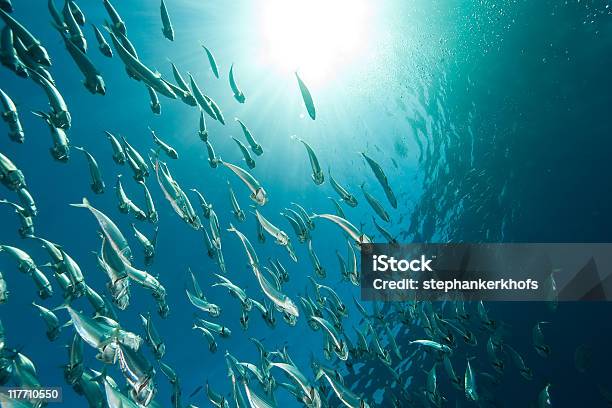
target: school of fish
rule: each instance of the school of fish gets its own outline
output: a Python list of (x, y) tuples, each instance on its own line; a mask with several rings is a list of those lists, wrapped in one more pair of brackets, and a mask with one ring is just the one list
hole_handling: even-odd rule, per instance
[[(366, 152), (358, 153), (379, 185), (346, 186), (329, 168), (326, 175), (312, 143), (294, 135), (293, 139), (304, 148), (303, 166), (309, 166), (312, 182), (319, 187), (328, 181), (337, 197), (329, 197), (336, 211), (330, 213), (295, 202), (276, 215), (265, 210), (272, 197), (253, 173), (259, 160), (265, 160), (265, 148), (242, 119), (227, 120), (221, 108), (189, 72), (183, 73), (171, 62), (172, 78), (162, 76), (141, 59), (129, 38), (127, 26), (118, 9), (108, 0), (99, 1), (109, 17), (103, 24), (91, 24), (90, 42), (85, 34), (86, 17), (75, 0), (64, 0), (62, 7), (48, 0), (50, 19), (68, 53), (83, 76), (83, 86), (93, 94), (105, 95), (108, 86), (94, 62), (98, 56), (115, 59), (129, 77), (147, 87), (152, 114), (162, 114), (160, 96), (199, 110), (199, 123), (193, 124), (212, 169), (227, 174), (227, 195), (233, 214), (219, 214), (200, 189), (186, 189), (172, 174), (172, 163), (180, 159), (180, 152), (151, 127), (151, 150), (139, 153), (124, 136), (105, 131), (115, 164), (128, 169), (132, 177), (117, 176), (114, 182), (118, 208), (96, 208), (96, 195), (107, 194), (110, 181), (86, 146), (73, 146), (69, 137), (72, 120), (69, 105), (52, 77), (53, 60), (33, 28), (21, 24), (10, 0), (1, 0), (0, 16), (4, 23), (0, 37), (0, 63), (16, 75), (34, 81), (49, 100), (49, 109), (32, 112), (47, 124), (52, 138), (51, 157), (60, 163), (78, 159), (91, 177), (91, 195), (71, 204), (75, 215), (101, 241), (95, 255), (100, 269), (107, 278), (106, 287), (93, 288), (69, 249), (49, 240), (35, 229), (38, 213), (35, 200), (25, 178), (33, 176), (0, 151), (0, 181), (4, 187), (2, 207), (14, 210), (19, 222), (16, 231), (26, 245), (40, 244), (49, 255), (44, 264), (34, 260), (23, 248), (0, 244), (0, 255), (14, 259), (15, 269), (34, 281), (32, 305), (41, 316), (40, 331), (51, 341), (66, 341), (67, 357), (63, 372), (66, 384), (90, 407), (196, 407), (184, 404), (179, 374), (165, 361), (164, 333), (156, 328), (155, 319), (171, 318), (172, 304), (168, 304), (164, 276), (155, 276), (146, 269), (155, 262), (158, 237), (158, 206), (166, 200), (183, 223), (202, 233), (208, 255), (216, 264), (215, 285), (225, 289), (241, 305), (240, 325), (246, 334), (254, 311), (262, 317), (258, 324), (295, 326), (300, 320), (321, 335), (323, 362), (313, 356), (310, 367), (299, 367), (291, 358), (292, 346), (270, 349), (258, 339), (250, 338), (260, 357), (258, 361), (240, 361), (240, 350), (224, 351), (227, 368), (227, 390), (213, 390), (207, 382), (190, 394), (204, 393), (212, 405), (219, 408), (265, 408), (277, 406), (275, 394), (280, 387), (295, 397), (297, 404), (312, 408), (335, 406), (362, 408), (377, 406), (373, 395), (363, 395), (344, 377), (365, 361), (378, 361), (387, 367), (393, 406), (441, 407), (449, 400), (496, 407), (495, 387), (507, 376), (520, 376), (530, 382), (536, 377), (524, 355), (527, 350), (517, 350), (504, 341), (505, 325), (490, 316), (484, 304), (457, 301), (440, 304), (424, 302), (392, 303), (383, 314), (379, 305), (341, 298), (327, 281), (340, 278), (344, 285), (360, 286), (359, 246), (373, 242), (373, 237), (349, 221), (341, 206), (368, 205), (376, 234), (395, 246), (399, 242), (383, 225), (392, 221), (389, 212), (398, 208), (398, 201), (382, 166)], [(205, 292), (195, 271), (185, 270), (185, 296), (194, 308), (193, 330), (204, 338), (203, 345), (215, 354), (224, 338), (233, 336), (229, 317)], [(0, 383), (34, 388), (41, 387), (34, 363), (26, 356), (27, 351), (9, 347), (12, 333), (5, 333), (0, 321)], [(337, 248), (338, 270), (323, 267), (319, 259), (312, 233), (318, 223), (332, 223), (346, 239), (346, 248)], [(212, 120), (241, 130), (243, 138), (232, 138), (245, 163), (230, 163), (215, 154), (214, 139), (205, 122)], [(251, 280), (259, 290), (249, 292), (234, 283), (225, 263), (224, 240), (236, 239), (244, 250), (242, 256), (252, 272)], [(10, 141), (21, 144), (29, 142), (18, 109), (10, 95), (0, 89), (1, 113)], [(137, 308), (130, 300), (132, 291), (146, 291), (155, 301), (158, 316), (139, 309), (143, 327), (123, 327), (115, 309)], [(283, 287), (297, 262), (311, 271), (308, 288), (302, 293), (288, 293)], [(271, 259), (262, 264), (252, 243), (268, 241), (285, 249), (286, 259)], [(308, 117), (316, 121), (315, 98), (297, 71), (295, 93), (302, 98)], [(532, 330), (533, 348), (542, 359), (552, 352), (546, 341), (546, 322), (537, 322)], [(228, 74), (229, 90), (238, 104), (249, 103), (236, 78), (240, 71), (232, 63)], [(161, 34), (170, 41), (175, 40), (170, 8), (161, 0), (160, 11)], [(0, 304), (10, 303), (11, 270), (0, 274)], [(39, 400), (15, 402), (0, 394), (2, 407), (41, 407), (47, 404)], [(538, 408), (552, 407), (549, 383), (532, 399)], [(216, 79), (222, 75), (212, 51), (202, 43), (202, 54)], [(173, 391), (170, 402), (157, 399), (158, 381), (168, 381)], [(133, 216), (132, 231), (121, 231), (112, 219), (127, 214)], [(123, 187), (132, 182), (143, 192), (140, 201), (130, 198)], [(134, 236), (144, 258), (140, 266), (126, 236)], [(85, 348), (95, 352), (99, 367), (85, 367)], [(396, 343), (397, 332), (409, 327), (412, 338), (408, 343)], [(248, 234), (240, 225), (249, 216), (255, 220), (258, 230)], [(438, 383), (449, 382), (457, 391), (456, 395), (442, 395)], [(304, 245), (311, 259), (298, 259), (296, 245)], [(486, 352), (488, 363), (473, 358), (477, 346)], [(115, 379), (106, 373), (109, 366), (117, 366), (123, 378)], [(88, 300), (86, 311), (72, 305), (79, 297)], [(143, 222), (155, 225), (153, 236), (143, 233)], [(347, 323), (348, 314), (357, 317), (358, 324)], [(360, 187), (364, 201), (354, 194)], [(240, 206), (248, 197), (252, 205)], [(92, 36), (98, 49), (91, 48)]]

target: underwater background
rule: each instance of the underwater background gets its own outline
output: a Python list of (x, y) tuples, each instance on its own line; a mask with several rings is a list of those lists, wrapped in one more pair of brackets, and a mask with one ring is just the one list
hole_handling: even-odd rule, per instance
[[(266, 189), (270, 202), (260, 211), (292, 236), (291, 226), (278, 214), (295, 201), (314, 213), (335, 213), (330, 197), (339, 198), (328, 183), (314, 185), (305, 149), (292, 135), (306, 140), (315, 150), (322, 167), (360, 200), (356, 209), (342, 204), (346, 217), (379, 242), (385, 241), (372, 224), (372, 211), (358, 188), (363, 182), (388, 208), (392, 221), (385, 226), (401, 242), (612, 242), (612, 189), (608, 179), (612, 130), (612, 12), (609, 1), (365, 1), (364, 34), (351, 54), (339, 54), (325, 72), (278, 65), (268, 53), (263, 1), (206, 2), (190, 0), (167, 1), (175, 32), (173, 43), (162, 36), (158, 2), (136, 0), (113, 3), (128, 27), (128, 34), (142, 61), (171, 79), (170, 60), (194, 77), (223, 110), (228, 125), (208, 120), (208, 131), (218, 157), (244, 167), (240, 151), (229, 136), (243, 137), (234, 115), (244, 121), (265, 150), (252, 172)], [(90, 43), (88, 54), (104, 77), (106, 96), (89, 94), (42, 1), (14, 0), (14, 16), (40, 38), (52, 58), (51, 72), (73, 115), (68, 135), (73, 146), (84, 146), (97, 160), (106, 183), (105, 194), (92, 194), (87, 160), (74, 149), (67, 164), (54, 161), (48, 150), (52, 143), (46, 123), (29, 112), (48, 109), (47, 97), (37, 84), (0, 69), (0, 86), (16, 103), (26, 135), (22, 145), (0, 137), (0, 150), (23, 171), (40, 213), (35, 219), (35, 234), (60, 244), (80, 265), (88, 285), (105, 294), (106, 276), (99, 269), (94, 252), (100, 247), (97, 223), (88, 211), (68, 206), (85, 198), (115, 221), (130, 243), (137, 267), (144, 268), (141, 248), (132, 235), (131, 223), (151, 237), (154, 226), (119, 212), (113, 186), (119, 173), (128, 196), (143, 207), (142, 188), (132, 181), (129, 167), (115, 165), (105, 130), (125, 136), (144, 157), (153, 146), (148, 126), (179, 152), (179, 160), (166, 160), (174, 177), (186, 191), (196, 187), (212, 203), (220, 221), (228, 277), (255, 298), (263, 298), (238, 239), (226, 230), (231, 223), (250, 238), (262, 264), (269, 258), (279, 258), (291, 276), (282, 291), (295, 299), (306, 291), (313, 272), (306, 245), (293, 240), (299, 262), (294, 264), (270, 236), (259, 244), (247, 190), (226, 168), (210, 169), (206, 147), (198, 136), (199, 110), (161, 96), (162, 115), (152, 114), (146, 87), (128, 77), (117, 55), (110, 59), (99, 54), (90, 25), (82, 28)], [(295, 328), (284, 323), (278, 313), (276, 328), (269, 328), (254, 311), (246, 332), (239, 326), (240, 304), (222, 288), (212, 286), (219, 267), (207, 256), (203, 236), (180, 220), (164, 199), (153, 174), (146, 180), (159, 212), (159, 235), (154, 263), (146, 269), (166, 287), (170, 315), (164, 320), (157, 315), (155, 302), (147, 291), (132, 284), (130, 307), (117, 313), (122, 327), (143, 334), (139, 314), (150, 312), (168, 350), (163, 360), (177, 371), (183, 391), (183, 404), (210, 405), (203, 390), (189, 399), (189, 394), (207, 382), (222, 395), (231, 392), (224, 355), (226, 349), (242, 361), (258, 361), (259, 353), (249, 338), (259, 338), (268, 349), (287, 347), (294, 363), (313, 381), (311, 356), (341, 370), (346, 385), (374, 406), (391, 406), (391, 395), (380, 390), (394, 384), (387, 368), (375, 359), (349, 371), (336, 359), (324, 361), (322, 332), (311, 330), (301, 315)], [(601, 388), (612, 391), (610, 344), (612, 337), (612, 306), (606, 303), (561, 303), (554, 312), (544, 303), (488, 303), (489, 316), (506, 325), (504, 340), (518, 350), (535, 374), (528, 382), (509, 363), (500, 385), (491, 388), (497, 407), (535, 407), (541, 390), (549, 382), (552, 406), (610, 406)], [(0, 252), (0, 269), (11, 295), (0, 311), (7, 346), (18, 349), (34, 362), (41, 385), (64, 387), (63, 405), (79, 407), (87, 403), (64, 382), (62, 368), (74, 330), (68, 326), (54, 343), (46, 340), (44, 323), (30, 303), (36, 300), (50, 309), (63, 304), (58, 286), (53, 297), (41, 302), (30, 279), (18, 271), (14, 259)], [(346, 239), (333, 225), (320, 221), (312, 232), (312, 244), (328, 276), (322, 282), (332, 287), (351, 310), (343, 325), (351, 338), (361, 319), (352, 299), (359, 296), (359, 287), (341, 281), (335, 250), (346, 253)], [(206, 340), (192, 328), (195, 310), (185, 295), (187, 267), (193, 270), (208, 299), (222, 307), (221, 321), (233, 331), (229, 338), (218, 339), (218, 352), (210, 353)], [(18, 237), (19, 220), (9, 206), (0, 207), (0, 243), (25, 249), (40, 266), (49, 258), (36, 241)], [(375, 158), (384, 169), (398, 199), (398, 209), (391, 209), (360, 152)], [(417, 328), (389, 319), (405, 359), (415, 350), (408, 342), (423, 336)], [(296, 68), (309, 87), (318, 111), (314, 121), (307, 116), (293, 72)], [(448, 406), (475, 406), (447, 383), (440, 367), (437, 381)], [(476, 349), (463, 350), (476, 372), (491, 372), (485, 349), (486, 335)], [(552, 352), (542, 359), (532, 347), (532, 327), (546, 320), (545, 335)], [(101, 27), (108, 16), (101, 2), (80, 1), (86, 20)], [(157, 403), (170, 407), (171, 386), (156, 367)], [(424, 385), (431, 363), (411, 369), (411, 390), (418, 394)], [(239, 223), (232, 214), (226, 180), (230, 181), (247, 218)], [(246, 103), (235, 102), (227, 77), (232, 62)], [(200, 42), (214, 51), (221, 78), (215, 79)], [(279, 389), (275, 394), (278, 406), (301, 406), (288, 392)], [(94, 351), (85, 344), (85, 366), (101, 370)], [(591, 356), (582, 372), (576, 368), (576, 348)], [(107, 371), (122, 388), (125, 382), (117, 369)], [(90, 310), (84, 299), (77, 299), (75, 308)], [(399, 406), (428, 406), (419, 399)], [(70, 319), (64, 310), (56, 311), (62, 323)], [(3, 188), (0, 198), (16, 199)], [(317, 21), (303, 24), (316, 32)], [(342, 406), (333, 395), (329, 406)], [(197, 199), (188, 193), (198, 213)]]

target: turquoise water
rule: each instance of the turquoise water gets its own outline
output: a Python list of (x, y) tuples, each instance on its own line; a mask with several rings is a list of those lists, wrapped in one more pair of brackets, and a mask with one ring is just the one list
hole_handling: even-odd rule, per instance
[[(269, 257), (279, 258), (292, 277), (282, 290), (297, 302), (313, 273), (306, 246), (298, 243), (288, 223), (278, 213), (295, 201), (311, 212), (335, 212), (329, 197), (338, 198), (328, 182), (315, 186), (304, 147), (290, 136), (302, 138), (314, 147), (327, 178), (327, 170), (360, 201), (356, 209), (342, 204), (348, 219), (381, 242), (370, 220), (373, 214), (358, 188), (362, 182), (387, 207), (392, 219), (387, 228), (402, 242), (610, 242), (612, 196), (607, 185), (611, 95), (612, 38), (609, 1), (532, 2), (388, 1), (367, 4), (366, 35), (358, 41), (357, 52), (343, 57), (322, 76), (309, 69), (300, 70), (313, 95), (318, 115), (314, 122), (307, 116), (292, 70), (299, 67), (283, 67), (268, 55), (261, 14), (264, 1), (205, 4), (178, 0), (167, 3), (175, 30), (174, 43), (162, 37), (158, 5), (147, 2), (115, 3), (141, 60), (171, 79), (169, 59), (185, 73), (189, 72), (223, 110), (228, 125), (208, 120), (210, 139), (219, 157), (247, 168), (231, 136), (243, 138), (234, 116), (244, 121), (265, 150), (253, 171), (271, 199), (261, 211), (290, 235), (300, 261), (295, 265), (268, 235), (265, 245), (257, 242), (255, 218), (249, 213), (242, 224), (232, 214), (225, 180), (230, 180), (244, 211), (250, 210), (247, 189), (225, 168), (210, 169), (204, 144), (197, 137), (199, 110), (161, 96), (162, 115), (151, 113), (146, 87), (128, 77), (117, 55), (108, 60), (98, 52), (91, 27), (85, 26), (89, 56), (105, 78), (107, 95), (92, 95), (81, 85), (81, 77), (50, 20), (45, 3), (24, 0), (16, 4), (13, 14), (42, 41), (53, 61), (51, 72), (74, 118), (69, 134), (73, 146), (83, 146), (97, 158), (107, 187), (103, 196), (91, 193), (86, 160), (74, 148), (67, 164), (58, 163), (48, 154), (51, 141), (46, 123), (28, 112), (48, 109), (45, 93), (31, 80), (20, 79), (6, 69), (0, 70), (0, 87), (12, 97), (19, 110), (27, 139), (22, 146), (2, 137), (0, 150), (22, 169), (40, 212), (35, 219), (36, 234), (61, 245), (80, 265), (89, 286), (104, 294), (106, 280), (91, 252), (99, 250), (98, 225), (87, 211), (67, 206), (86, 197), (115, 221), (131, 245), (137, 267), (144, 268), (141, 248), (131, 234), (131, 222), (150, 237), (154, 227), (118, 211), (114, 189), (116, 174), (122, 174), (126, 193), (143, 208), (142, 188), (133, 182), (129, 167), (115, 165), (104, 130), (125, 136), (144, 157), (153, 146), (148, 126), (178, 151), (180, 160), (165, 159), (182, 189), (198, 188), (212, 203), (224, 230), (232, 223), (249, 237), (263, 265)], [(257, 313), (252, 311), (248, 331), (239, 328), (240, 303), (214, 284), (218, 266), (207, 257), (202, 235), (182, 222), (165, 200), (153, 174), (146, 180), (159, 212), (159, 237), (155, 262), (147, 269), (166, 287), (170, 316), (161, 320), (149, 292), (132, 283), (130, 307), (119, 313), (120, 326), (143, 335), (139, 315), (150, 311), (168, 349), (164, 359), (180, 376), (184, 404), (208, 405), (204, 392), (187, 397), (207, 380), (217, 392), (230, 393), (224, 356), (226, 349), (242, 361), (258, 362), (259, 356), (249, 337), (259, 338), (269, 350), (286, 346), (295, 364), (312, 380), (311, 355), (324, 362), (322, 332), (311, 330), (302, 315), (294, 328), (286, 325), (278, 312), (276, 329), (268, 328)], [(605, 406), (597, 384), (612, 388), (606, 375), (610, 357), (605, 346), (612, 332), (607, 305), (562, 304), (554, 314), (541, 304), (487, 304), (492, 317), (509, 325), (505, 340), (520, 352), (534, 371), (534, 380), (525, 382), (508, 361), (501, 387), (491, 387), (499, 406), (530, 406), (548, 381), (554, 406)], [(0, 255), (0, 269), (10, 289), (10, 299), (0, 307), (7, 347), (19, 349), (35, 363), (41, 384), (64, 387), (65, 406), (84, 406), (85, 401), (64, 382), (61, 366), (67, 362), (65, 346), (73, 337), (73, 328), (64, 328), (58, 341), (48, 342), (43, 323), (30, 303), (36, 301), (51, 309), (62, 303), (59, 286), (52, 298), (40, 301), (30, 280), (18, 272), (13, 259)], [(324, 283), (334, 288), (351, 310), (343, 325), (352, 342), (356, 341), (351, 326), (361, 323), (351, 297), (360, 294), (357, 287), (340, 280), (335, 250), (345, 253), (345, 238), (335, 227), (320, 221), (313, 232), (313, 245), (328, 275)], [(190, 266), (208, 298), (222, 307), (221, 322), (233, 330), (229, 339), (218, 339), (218, 352), (210, 353), (205, 339), (191, 328), (196, 310), (185, 297), (185, 272)], [(374, 359), (352, 374), (336, 359), (326, 363), (345, 375), (345, 383), (372, 405), (390, 406), (390, 396), (377, 392), (389, 379), (389, 371)], [(257, 300), (264, 299), (235, 234), (222, 231), (223, 249), (229, 278)], [(35, 241), (19, 239), (18, 220), (8, 206), (0, 210), (0, 243), (24, 248), (40, 266), (49, 258)], [(398, 210), (392, 210), (359, 152), (364, 151), (381, 163), (398, 198)], [(535, 354), (530, 339), (534, 323), (551, 320), (544, 332), (554, 352), (546, 360)], [(447, 406), (468, 405), (463, 392), (452, 389), (439, 367), (438, 378)], [(582, 343), (594, 351), (595, 360), (584, 375), (574, 368), (574, 350)], [(101, 27), (107, 16), (101, 2), (79, 2), (87, 20)], [(487, 334), (478, 332), (479, 342), (472, 364), (478, 374), (491, 371), (484, 348)], [(170, 407), (170, 386), (155, 363), (158, 403)], [(235, 102), (226, 77), (232, 62), (247, 103)], [(407, 342), (423, 334), (413, 327), (397, 339), (405, 359), (413, 351)], [(408, 391), (419, 393), (427, 378), (415, 362)], [(199, 42), (214, 51), (222, 78), (215, 79)], [(275, 393), (278, 406), (300, 405), (281, 388)], [(93, 349), (85, 345), (85, 366), (101, 370)], [(122, 388), (125, 382), (116, 367), (108, 371)], [(77, 299), (75, 309), (92, 311), (84, 299)], [(4, 188), (0, 197), (15, 200), (14, 193)], [(56, 311), (62, 323), (68, 320), (66, 311)], [(424, 361), (423, 370), (430, 371), (432, 359)], [(195, 195), (190, 197), (201, 218)], [(466, 363), (457, 359), (458, 373)], [(147, 359), (155, 361), (146, 346)], [(331, 407), (340, 404), (331, 396)]]

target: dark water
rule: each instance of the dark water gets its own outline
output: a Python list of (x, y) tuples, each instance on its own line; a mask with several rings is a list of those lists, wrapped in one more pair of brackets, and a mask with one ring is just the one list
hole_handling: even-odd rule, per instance
[[(122, 174), (128, 195), (143, 206), (141, 188), (132, 182), (129, 168), (114, 165), (104, 129), (123, 134), (144, 155), (152, 146), (147, 125), (179, 151), (179, 161), (167, 160), (173, 175), (185, 190), (196, 187), (213, 203), (224, 230), (231, 222), (251, 239), (262, 263), (270, 257), (280, 258), (292, 277), (282, 290), (297, 301), (313, 272), (305, 245), (298, 244), (288, 224), (277, 214), (294, 201), (314, 212), (334, 212), (328, 196), (336, 197), (328, 182), (314, 186), (304, 148), (289, 136), (296, 134), (313, 145), (324, 168), (361, 200), (356, 210), (343, 206), (349, 220), (374, 235), (370, 210), (358, 189), (363, 181), (389, 207), (358, 151), (365, 151), (381, 162), (399, 199), (388, 229), (404, 242), (610, 242), (612, 193), (607, 180), (612, 124), (608, 116), (612, 102), (612, 23), (608, 1), (413, 1), (373, 2), (372, 38), (364, 42), (361, 58), (347, 62), (324, 81), (311, 81), (318, 117), (312, 122), (306, 115), (291, 71), (281, 71), (259, 56), (264, 46), (258, 33), (259, 2), (204, 4), (186, 1), (169, 2), (177, 37), (171, 44), (160, 33), (158, 5), (140, 1), (116, 4), (141, 59), (170, 78), (168, 58), (193, 75), (223, 109), (228, 126), (208, 121), (212, 141), (219, 156), (237, 164), (242, 158), (229, 136), (242, 137), (232, 117), (244, 119), (266, 151), (253, 171), (271, 198), (262, 211), (292, 236), (300, 262), (295, 265), (269, 236), (265, 244), (257, 243), (254, 217), (240, 224), (232, 217), (225, 180), (230, 180), (245, 211), (249, 208), (248, 192), (229, 171), (208, 167), (206, 151), (197, 135), (198, 111), (161, 96), (162, 116), (154, 116), (149, 109), (146, 88), (127, 77), (118, 58), (106, 59), (97, 50), (91, 27), (84, 27), (90, 46), (88, 54), (105, 77), (108, 91), (105, 97), (88, 94), (58, 35), (50, 26), (45, 3), (36, 1), (15, 1), (14, 15), (42, 40), (53, 59), (52, 73), (74, 116), (69, 136), (74, 146), (84, 146), (98, 159), (107, 187), (104, 195), (91, 194), (85, 159), (75, 149), (68, 164), (55, 163), (47, 152), (51, 142), (46, 124), (28, 112), (47, 108), (46, 96), (33, 81), (20, 79), (4, 68), (0, 73), (0, 85), (17, 103), (27, 136), (23, 146), (2, 138), (0, 149), (22, 169), (41, 213), (35, 220), (36, 234), (58, 243), (80, 264), (88, 284), (104, 294), (106, 278), (96, 266), (97, 225), (89, 212), (67, 206), (87, 197), (114, 220), (129, 239), (138, 267), (143, 267), (139, 244), (130, 235), (132, 221), (149, 236), (153, 227), (118, 212), (113, 188), (117, 174)], [(202, 235), (184, 224), (165, 201), (153, 176), (146, 180), (160, 212), (158, 254), (149, 270), (166, 287), (171, 313), (167, 320), (157, 317), (151, 294), (133, 284), (130, 308), (118, 314), (123, 327), (142, 334), (139, 313), (151, 311), (168, 350), (164, 361), (175, 368), (181, 379), (185, 404), (209, 405), (203, 392), (188, 400), (188, 394), (206, 381), (222, 394), (231, 391), (223, 356), (226, 349), (242, 361), (257, 362), (259, 357), (249, 337), (260, 338), (270, 350), (286, 345), (293, 360), (311, 380), (310, 355), (324, 361), (322, 333), (311, 331), (302, 316), (296, 327), (288, 327), (277, 313), (277, 328), (269, 329), (255, 312), (246, 333), (239, 327), (240, 304), (219, 288), (211, 287), (219, 268), (206, 256)], [(501, 386), (490, 388), (499, 407), (529, 407), (547, 382), (551, 383), (552, 406), (606, 406), (597, 384), (612, 390), (610, 375), (611, 308), (606, 304), (562, 304), (552, 313), (545, 304), (490, 304), (486, 305), (492, 318), (508, 327), (504, 340), (518, 350), (535, 373), (532, 381), (524, 380), (508, 360)], [(72, 328), (65, 328), (59, 340), (48, 342), (40, 319), (29, 303), (38, 301), (31, 280), (19, 273), (11, 257), (0, 255), (0, 269), (11, 290), (8, 302), (0, 307), (8, 347), (20, 348), (36, 365), (41, 384), (64, 387), (64, 406), (85, 406), (85, 402), (64, 383), (61, 366), (67, 359), (64, 345), (72, 339)], [(195, 310), (184, 295), (186, 267), (192, 267), (209, 299), (224, 308), (220, 320), (232, 329), (232, 337), (218, 340), (219, 350), (211, 355), (203, 338), (191, 329)], [(333, 226), (318, 222), (312, 242), (329, 276), (325, 279), (350, 307), (359, 289), (340, 279), (335, 249), (344, 254), (345, 239)], [(390, 396), (376, 391), (391, 383), (388, 370), (374, 359), (352, 373), (332, 360), (353, 388), (373, 405), (390, 406)], [(264, 299), (235, 235), (223, 232), (223, 249), (230, 278), (255, 299)], [(48, 256), (35, 242), (18, 238), (16, 216), (5, 206), (0, 213), (0, 242), (25, 249), (40, 266)], [(460, 348), (455, 369), (461, 375), (468, 356), (476, 373), (492, 372), (484, 348), (488, 333), (476, 331), (480, 345), (473, 349)], [(546, 320), (545, 334), (553, 353), (546, 360), (536, 354), (531, 341), (532, 326)], [(470, 406), (462, 392), (451, 388), (440, 366), (437, 381), (448, 406)], [(227, 72), (234, 61), (247, 102), (236, 104), (227, 83)], [(584, 374), (575, 369), (574, 352), (582, 344), (592, 349), (593, 361)], [(411, 325), (396, 339), (405, 357), (413, 351), (407, 342), (424, 336), (420, 328)], [(107, 17), (101, 4), (79, 2), (89, 22), (101, 24)], [(215, 52), (222, 78), (214, 79), (200, 46), (202, 40)], [(415, 365), (407, 391), (420, 393), (427, 376)], [(157, 369), (160, 406), (169, 406), (170, 386)], [(360, 317), (353, 307), (344, 326), (352, 341)], [(295, 399), (283, 390), (276, 391), (278, 406), (299, 406)], [(93, 350), (86, 345), (86, 367), (101, 369)], [(41, 302), (50, 309), (61, 303), (58, 286), (56, 296)], [(122, 387), (124, 380), (117, 369), (108, 370)], [(82, 298), (74, 302), (78, 309), (91, 310)], [(0, 197), (15, 200), (14, 193), (4, 189)], [(57, 311), (62, 323), (68, 319), (65, 312)], [(422, 364), (429, 371), (431, 358)], [(340, 405), (334, 396), (329, 405)]]

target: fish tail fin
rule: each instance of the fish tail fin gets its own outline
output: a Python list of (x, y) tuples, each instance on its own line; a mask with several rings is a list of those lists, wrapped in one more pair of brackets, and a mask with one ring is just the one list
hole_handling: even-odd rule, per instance
[[(64, 300), (59, 306), (55, 307), (52, 309), (51, 310), (55, 312), (56, 311), (60, 310), (67, 309), (70, 307), (70, 300), (68, 299), (64, 299)], [(71, 324), (71, 321), (68, 322)]]
[(99, 374), (99, 375), (93, 377), (91, 380), (102, 385), (103, 385), (107, 375), (107, 365), (104, 365), (103, 369), (102, 370)]
[(68, 205), (79, 208), (89, 208), (90, 206), (90, 204), (87, 198), (83, 196), (82, 203), (78, 203), (70, 204)]
[(69, 320), (65, 323), (60, 326), (60, 328), (65, 328), (69, 327), (73, 325), (73, 322), (71, 318), (70, 320)]
[(41, 111), (31, 111), (32, 115), (33, 113), (34, 115), (44, 119), (47, 120), (50, 118), (50, 115), (45, 112)]
[(103, 27), (109, 34), (113, 34), (112, 29), (112, 27), (110, 23), (106, 20), (104, 20)]

